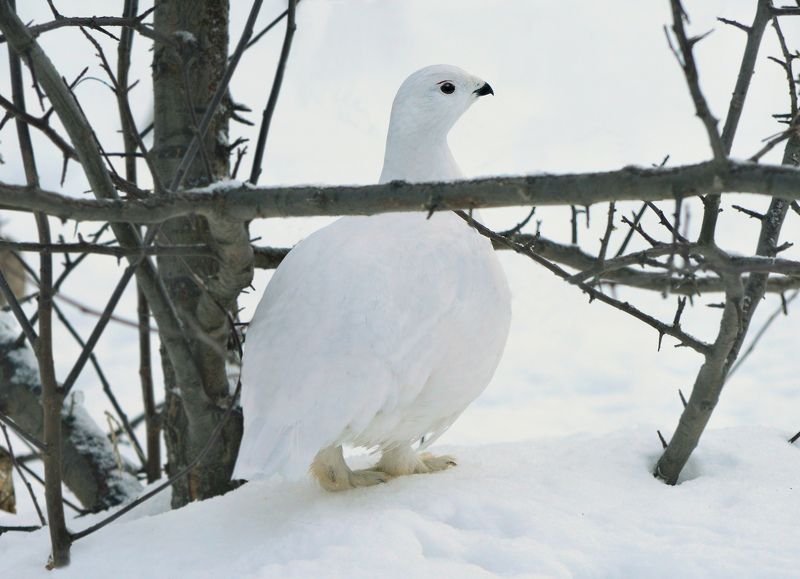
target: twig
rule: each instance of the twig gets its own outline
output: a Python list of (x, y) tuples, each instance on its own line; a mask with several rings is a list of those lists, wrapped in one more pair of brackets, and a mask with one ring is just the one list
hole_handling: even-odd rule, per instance
[(28, 340), (32, 347), (35, 347), (38, 341), (38, 336), (21, 307), (17, 299), (7, 281), (2, 271), (0, 271), (0, 291), (22, 329), (25, 336)]
[(632, 225), (627, 232), (623, 241), (616, 253), (614, 257), (618, 257), (624, 253), (633, 236), (635, 229), (639, 224), (648, 205), (646, 201), (642, 205), (638, 212), (634, 213), (634, 218)]
[[(711, 346), (685, 333), (678, 327), (666, 324), (648, 315), (626, 302), (622, 302), (613, 298), (582, 282), (574, 282), (574, 284), (588, 294), (591, 300), (596, 299), (630, 315), (651, 326), (661, 335), (668, 335), (675, 338), (682, 344), (702, 354), (706, 354)], [(473, 219), (463, 211), (458, 210), (454, 212), (477, 230), (478, 233), (490, 239), (504, 244), (519, 253), (525, 255), (540, 264), (562, 279), (569, 280), (572, 276), (567, 272), (551, 262), (538, 255), (528, 247), (522, 245), (500, 235), (487, 228)]]
[(797, 87), (793, 71), (793, 60), (798, 57), (790, 53), (782, 30), (780, 24), (779, 19), (777, 16), (772, 19), (772, 24), (775, 30), (784, 59), (782, 66), (786, 72), (790, 101), (790, 113), (791, 117), (795, 117), (798, 112), (798, 102)]
[(6, 526), (0, 525), (0, 535), (1, 535), (7, 532), (33, 532), (38, 530), (42, 528), (41, 526)]
[(110, 256), (118, 258), (133, 256), (199, 256), (207, 258), (215, 258), (215, 254), (212, 249), (205, 245), (176, 245), (172, 246), (164, 245), (133, 248), (128, 247), (101, 245), (84, 241), (73, 243), (53, 243), (45, 245), (34, 242), (20, 242), (0, 239), (0, 249), (7, 249), (20, 252), (39, 252), (92, 254)]
[[(149, 309), (145, 294), (138, 288), (137, 295), (137, 309), (139, 324), (139, 372), (144, 410), (143, 414), (145, 422), (147, 454), (147, 459), (145, 467), (148, 483), (152, 483), (159, 478), (161, 474), (160, 425), (154, 392), (152, 369), (150, 335), (151, 331), (150, 324)], [(131, 421), (131, 429), (133, 426), (133, 421)]]
[[(142, 23), (143, 20), (153, 9), (135, 18), (123, 18), (110, 16), (106, 17), (65, 17), (38, 25), (32, 26), (28, 29), (35, 38), (43, 33), (64, 27), (86, 27), (99, 30), (104, 26), (119, 26), (132, 28), (142, 35), (160, 43), (168, 45), (174, 45), (176, 40), (158, 32), (153, 28)], [(6, 36), (0, 36), (0, 43), (6, 42)]]
[(773, 311), (755, 335), (746, 349), (727, 373), (726, 380), (729, 380), (730, 378), (747, 359), (752, 353), (773, 322), (782, 314), (786, 314), (786, 309), (789, 303), (795, 300), (800, 293), (800, 291), (794, 291), (789, 297), (782, 301), (778, 308)]
[(90, 336), (62, 386), (65, 394), (69, 394), (71, 389), (89, 358), (100, 337), (112, 315), (128, 283), (133, 276), (138, 264), (134, 263), (127, 266)]
[(753, 162), (757, 162), (777, 145), (787, 140), (797, 131), (797, 127), (791, 127), (772, 138), (768, 139), (765, 145), (747, 160)]
[(261, 124), (254, 154), (254, 158), (249, 181), (253, 185), (257, 184), (260, 175), (262, 171), (262, 161), (272, 118), (278, 99), (296, 27), (295, 16), (297, 0), (288, 0), (286, 31), (282, 48), (267, 104), (263, 112)]
[(170, 184), (170, 190), (176, 191), (180, 188), (187, 173), (193, 162), (199, 147), (201, 146), (213, 118), (227, 92), (228, 86), (242, 55), (246, 49), (248, 41), (252, 37), (254, 25), (264, 0), (255, 0), (252, 6), (243, 31), (236, 48), (230, 59), (199, 124), (198, 130), (195, 134), (180, 163)]
[(691, 38), (687, 37), (684, 26), (685, 12), (680, 0), (671, 0), (673, 23), (672, 27), (680, 52), (673, 50), (682, 69), (698, 116), (704, 124), (715, 160), (719, 161), (724, 160), (727, 154), (717, 127), (717, 120), (713, 116), (699, 86), (699, 77), (693, 54), (693, 46), (707, 35)]
[(762, 222), (765, 217), (764, 215), (755, 211), (733, 204), (732, 208), (738, 211), (747, 215), (752, 218), (756, 219)]
[[(203, 448), (185, 466), (163, 483), (153, 489), (92, 526), (72, 534), (71, 539), (76, 541), (95, 532), (109, 524), (131, 510), (169, 487), (176, 481), (187, 475), (195, 466), (201, 462), (211, 449), (221, 433), (224, 426), (231, 415), (241, 392), (241, 378), (239, 378), (234, 392), (230, 399), (223, 415), (211, 433)], [(242, 352), (241, 344), (232, 319), (227, 311), (223, 309), (224, 313), (228, 317), (231, 330), (231, 336), (241, 356)]]
[[(47, 509), (47, 520), (51, 543), (51, 561), (54, 568), (68, 565), (70, 558), (70, 541), (64, 514), (62, 488), (62, 454), (61, 411), (63, 400), (63, 389), (57, 384), (54, 367), (52, 331), (52, 311), (53, 281), (52, 254), (44, 250), (39, 257), (39, 276), (38, 319), (39, 335), (34, 345), (42, 388), (41, 402), (43, 411), (44, 437), (45, 447), (43, 454), (45, 473), (45, 501)], [(39, 179), (28, 125), (17, 118), (16, 127), (28, 187), (39, 187)], [(9, 50), (10, 70), (13, 104), (24, 112), (25, 106), (20, 58), (15, 52)], [(51, 234), (47, 217), (41, 212), (34, 214), (40, 243), (49, 245)], [(14, 0), (6, 7), (11, 16), (15, 16)], [(0, 12), (5, 7), (0, 4)]]
[(512, 237), (520, 232), (529, 222), (535, 214), (536, 210), (536, 206), (533, 206), (527, 216), (523, 220), (519, 222), (513, 227), (507, 230), (500, 233), (502, 235), (506, 237)]
[(0, 422), (10, 428), (22, 439), (42, 452), (47, 448), (45, 443), (34, 436), (18, 425), (16, 423), (13, 419), (2, 412), (0, 412)]
[[(679, 242), (685, 244), (690, 242), (682, 235), (680, 234), (678, 225), (673, 224), (666, 216), (661, 209), (657, 207), (654, 203), (648, 201), (644, 203), (658, 216), (660, 224), (664, 226), (671, 234), (673, 238), (673, 245)], [(679, 215), (677, 211), (675, 215)]]
[[(276, 17), (260, 31), (248, 42), (245, 48), (248, 49), (258, 42), (262, 38), (284, 18), (288, 15), (288, 9), (286, 9)], [(297, 4), (299, 4), (300, 0), (297, 0)]]
[(5, 440), (7, 449), (13, 465), (26, 487), (39, 519), (42, 526), (47, 525), (46, 520), (31, 486), (25, 474), (17, 460), (14, 453), (10, 438), (8, 434), (6, 426), (0, 421), (0, 430), (2, 430)]
[[(101, 61), (101, 66), (111, 81), (111, 88), (116, 97), (121, 117), (124, 119), (123, 126), (128, 139), (132, 138), (137, 145), (147, 165), (157, 193), (162, 193), (164, 189), (160, 176), (145, 144), (136, 127), (127, 95), (131, 87), (120, 85), (109, 64), (101, 45), (87, 32), (81, 27), (81, 32), (94, 46)], [(126, 150), (127, 155), (131, 152)]]
[[(97, 358), (94, 352), (89, 355), (89, 359), (101, 384), (105, 394), (115, 411), (142, 465), (146, 465), (146, 459), (141, 446), (129, 422), (126, 414), (116, 398)], [(86, 344), (77, 331), (69, 321), (57, 305), (53, 304), (56, 314), (63, 325), (81, 348), (85, 348)]]
[[(25, 464), (26, 461), (22, 457), (18, 457), (18, 463), (23, 470), (35, 480), (43, 486), (44, 486), (45, 482), (35, 471)], [(74, 503), (67, 498), (63, 498), (64, 505), (70, 508), (80, 515), (85, 515), (90, 513), (91, 511), (85, 509)], [(26, 455), (36, 459), (41, 459), (41, 455)]]
[(752, 28), (739, 22), (738, 21), (721, 17), (718, 17), (717, 20), (725, 24), (732, 26), (741, 30), (745, 32), (745, 33), (749, 33)]
[(597, 259), (598, 263), (598, 269), (602, 268), (604, 264), (611, 235), (614, 229), (613, 219), (615, 212), (615, 202), (611, 201), (609, 204), (606, 229), (604, 234), (601, 240), (601, 244)]

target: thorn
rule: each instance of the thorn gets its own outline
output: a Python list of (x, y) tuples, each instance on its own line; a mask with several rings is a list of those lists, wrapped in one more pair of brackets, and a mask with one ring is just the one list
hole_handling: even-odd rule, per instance
[(430, 197), (426, 207), (428, 209), (428, 213), (426, 219), (430, 219), (436, 210), (440, 208), (441, 204), (441, 199), (439, 195), (435, 194)]
[(659, 331), (659, 333), (657, 350), (659, 353), (662, 345), (662, 341), (664, 336), (665, 335), (663, 331)]
[(765, 217), (765, 215), (745, 208), (738, 205), (732, 205), (733, 208), (753, 218), (763, 221)]
[(751, 31), (751, 27), (741, 23), (735, 20), (723, 18), (724, 17), (718, 17), (717, 20), (725, 24), (732, 26), (741, 30), (748, 34), (748, 36)]
[(684, 395), (681, 390), (680, 388), (679, 391), (679, 395), (684, 408), (686, 408), (688, 403), (687, 402)]
[(691, 50), (694, 46), (694, 45), (703, 40), (713, 32), (713, 29), (711, 29), (706, 32), (697, 36), (687, 39), (688, 46)]
[(685, 307), (687, 301), (686, 297), (679, 297), (678, 300), (678, 305), (676, 313), (673, 322), (673, 327), (678, 328), (680, 327), (680, 320)]
[(791, 444), (792, 444), (798, 440), (799, 438), (800, 440), (800, 432), (799, 432), (794, 435), (794, 436), (790, 438), (788, 442)]
[(657, 430), (657, 433), (660, 441), (662, 445), (662, 449), (666, 449), (668, 445), (666, 441), (660, 431), (661, 430)]

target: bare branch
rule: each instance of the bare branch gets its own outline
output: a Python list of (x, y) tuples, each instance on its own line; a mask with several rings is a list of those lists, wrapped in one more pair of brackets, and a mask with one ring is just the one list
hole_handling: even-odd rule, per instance
[[(721, 138), (726, 156), (730, 154), (731, 150), (753, 74), (759, 49), (766, 26), (771, 17), (771, 0), (757, 0), (758, 4), (753, 22), (747, 34), (747, 39), (735, 85), (728, 108)], [(704, 212), (700, 235), (700, 240), (706, 243), (713, 243), (720, 206), (720, 198), (718, 194), (713, 194), (704, 199)]]
[(262, 4), (264, 0), (255, 0), (252, 6), (242, 34), (221, 78), (213, 96), (206, 109), (197, 131), (181, 161), (170, 184), (170, 190), (177, 191), (181, 186), (185, 177), (189, 170), (207, 132), (212, 120), (227, 92), (230, 81), (253, 33), (253, 28)]
[(698, 116), (704, 124), (715, 160), (720, 161), (724, 160), (727, 154), (717, 127), (717, 120), (712, 114), (699, 86), (699, 77), (693, 54), (693, 46), (704, 37), (688, 39), (684, 27), (685, 11), (681, 4), (680, 0), (671, 0), (673, 19), (672, 29), (679, 47), (679, 63), (683, 71)]
[(9, 438), (6, 426), (0, 421), (0, 430), (2, 430), (5, 440), (7, 449), (13, 465), (26, 487), (39, 519), (42, 526), (47, 525), (46, 520), (40, 506), (35, 494), (23, 470), (14, 453), (10, 438)]
[(0, 249), (8, 249), (20, 252), (35, 252), (39, 253), (46, 251), (57, 253), (70, 253), (104, 255), (119, 258), (134, 256), (200, 256), (215, 259), (216, 255), (212, 249), (204, 245), (166, 245), (128, 248), (128, 247), (101, 245), (84, 241), (73, 243), (58, 243), (44, 244), (33, 242), (23, 242), (4, 240), (0, 239)]
[(781, 197), (789, 200), (800, 199), (800, 172), (788, 167), (726, 161), (721, 163), (711, 162), (661, 169), (647, 169), (628, 167), (618, 171), (578, 174), (499, 177), (444, 183), (413, 183), (395, 182), (379, 185), (353, 186), (300, 186), (296, 187), (215, 189), (211, 192), (187, 192), (175, 196), (123, 201), (102, 199), (94, 200), (79, 199), (47, 191), (0, 183), (0, 208), (11, 210), (40, 211), (65, 219), (143, 223), (159, 223), (178, 216), (199, 215), (245, 221), (255, 218), (330, 215), (366, 215), (387, 212), (428, 210), (432, 199), (437, 199), (437, 209), (576, 204), (587, 205), (600, 202), (638, 200), (658, 201), (719, 192), (748, 193)]
[(295, 16), (297, 0), (288, 0), (287, 21), (285, 36), (268, 101), (263, 113), (262, 120), (257, 141), (249, 182), (255, 185), (257, 183), (262, 170), (262, 162), (272, 117), (275, 109), (282, 84), (284, 74), (291, 48), (293, 36), (296, 29)]
[[(151, 27), (142, 22), (153, 9), (146, 12), (134, 18), (126, 18), (109, 16), (101, 17), (94, 16), (90, 17), (64, 17), (38, 25), (32, 26), (28, 29), (34, 38), (43, 33), (65, 27), (86, 27), (101, 31), (103, 26), (122, 27), (131, 28), (143, 36), (166, 45), (175, 45), (175, 39), (160, 34)], [(8, 40), (5, 35), (0, 37), (0, 43), (4, 43)]]
[(786, 300), (782, 299), (781, 303), (777, 309), (773, 311), (758, 331), (754, 336), (746, 350), (742, 354), (728, 372), (726, 379), (727, 381), (732, 376), (747, 359), (751, 355), (761, 339), (773, 323), (781, 314), (785, 315), (788, 304), (795, 300), (800, 293), (797, 289)]
[[(661, 335), (668, 335), (677, 339), (681, 344), (691, 348), (702, 354), (706, 354), (709, 350), (709, 345), (685, 333), (678, 326), (666, 324), (644, 313), (628, 303), (617, 300), (582, 282), (571, 282), (590, 296), (590, 300), (596, 299), (630, 315), (651, 326)], [(500, 235), (487, 228), (473, 219), (463, 211), (455, 211), (456, 214), (476, 229), (478, 233), (494, 241), (505, 244), (518, 253), (525, 255), (543, 266), (562, 279), (570, 282), (570, 274), (556, 265), (540, 256), (533, 250)]]
[(0, 414), (0, 422), (12, 429), (18, 436), (42, 452), (47, 448), (45, 443), (41, 441), (37, 438), (18, 425), (17, 425), (15, 421), (1, 411)]

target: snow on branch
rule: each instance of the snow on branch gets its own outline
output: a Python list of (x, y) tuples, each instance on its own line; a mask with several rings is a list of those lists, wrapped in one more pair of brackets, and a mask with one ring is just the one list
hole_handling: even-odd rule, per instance
[(189, 191), (173, 196), (131, 200), (79, 199), (46, 190), (0, 183), (0, 209), (23, 211), (38, 211), (64, 219), (152, 224), (180, 216), (199, 215), (245, 221), (256, 218), (346, 215), (367, 215), (388, 212), (521, 206), (586, 205), (603, 202), (640, 200), (645, 201), (674, 200), (699, 195), (729, 193), (750, 193), (778, 197), (788, 200), (800, 200), (800, 171), (793, 167), (758, 164), (726, 160), (667, 168), (627, 167), (617, 171), (555, 175), (545, 174), (494, 177), (443, 183), (416, 183), (394, 182), (381, 185), (346, 186), (243, 187), (210, 191)]

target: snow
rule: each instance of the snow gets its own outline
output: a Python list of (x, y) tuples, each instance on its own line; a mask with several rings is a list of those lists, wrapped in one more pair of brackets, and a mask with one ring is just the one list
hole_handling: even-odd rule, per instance
[[(652, 478), (651, 470), (660, 449), (655, 433), (646, 429), (629, 429), (599, 436), (571, 436), (537, 441), (435, 449), (459, 456), (459, 467), (441, 473), (404, 477), (380, 486), (334, 494), (324, 492), (309, 480), (295, 483), (278, 480), (250, 483), (225, 496), (155, 515), (152, 507), (167, 508), (166, 496), (73, 545), (73, 564), (58, 573), (60, 578), (229, 577), (258, 579), (276, 577), (581, 577), (796, 578), (800, 557), (794, 536), (800, 509), (797, 483), (800, 478), (800, 449), (788, 444), (784, 433), (763, 428), (739, 427), (708, 432), (679, 486), (669, 487)], [(43, 567), (48, 548), (46, 531), (30, 535), (8, 534), (0, 542), (0, 576), (20, 579), (49, 576)], [(84, 528), (97, 519), (97, 515), (70, 522), (71, 529)], [(367, 464), (371, 457), (361, 456), (357, 462)]]
[(62, 412), (67, 415), (67, 423), (74, 427), (67, 430), (64, 434), (68, 441), (84, 456), (92, 455), (97, 469), (108, 474), (104, 483), (109, 489), (105, 505), (135, 498), (141, 490), (141, 486), (134, 475), (123, 470), (120, 464), (115, 463), (113, 458), (115, 454), (111, 443), (106, 435), (91, 418), (81, 402), (68, 402)]
[(238, 180), (230, 179), (222, 179), (203, 187), (192, 189), (191, 192), (197, 194), (207, 193), (208, 194), (233, 190), (240, 189), (244, 187), (252, 187), (252, 185)]
[[(7, 354), (16, 366), (14, 375), (10, 379), (21, 384), (28, 384), (35, 389), (40, 389), (38, 367), (38, 363), (32, 350), (27, 346), (10, 350)], [(0, 311), (0, 343), (4, 344), (16, 341), (22, 332), (22, 330), (13, 314), (9, 311)]]
[(173, 33), (173, 35), (179, 38), (183, 42), (188, 43), (186, 44), (192, 43), (196, 44), (197, 40), (195, 36), (190, 32), (185, 30), (178, 30)]

